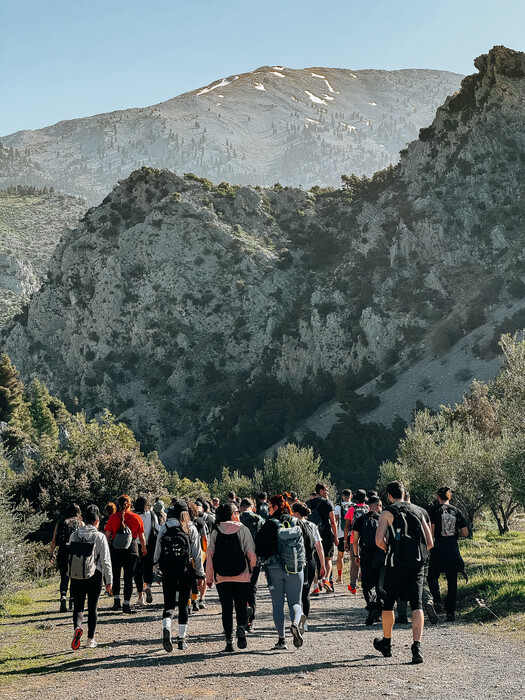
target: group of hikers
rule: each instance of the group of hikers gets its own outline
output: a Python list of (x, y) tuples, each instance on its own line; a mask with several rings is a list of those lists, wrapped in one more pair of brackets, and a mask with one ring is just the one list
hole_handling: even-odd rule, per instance
[[(289, 610), (291, 643), (298, 649), (303, 645), (313, 597), (334, 593), (333, 559), (337, 551), (335, 584), (342, 584), (345, 551), (350, 554), (349, 591), (355, 596), (359, 580), (367, 609), (366, 626), (382, 622), (383, 636), (374, 638), (373, 645), (385, 658), (391, 656), (393, 623), (408, 624), (407, 603), (411, 607), (412, 640), (412, 663), (422, 663), (421, 642), (425, 612), (431, 624), (436, 624), (441, 611), (440, 574), (446, 574), (448, 588), (445, 603), (446, 621), (455, 620), (458, 572), (466, 576), (457, 540), (468, 535), (467, 523), (460, 509), (450, 503), (452, 492), (448, 486), (437, 489), (437, 503), (428, 511), (413, 504), (401, 481), (387, 484), (385, 508), (377, 491), (343, 490), (339, 504), (333, 505), (327, 484), (318, 483), (306, 504), (298, 500), (296, 493), (240, 499), (231, 491), (226, 500), (173, 498), (168, 508), (159, 498), (150, 509), (145, 497), (139, 496), (133, 505), (126, 494), (105, 506), (103, 518), (97, 505), (88, 505), (83, 512), (73, 503), (55, 526), (50, 551), (60, 570), (60, 612), (68, 611), (67, 592), (70, 585), (69, 609), (73, 612), (74, 636), (70, 646), (77, 651), (82, 637), (86, 597), (88, 613), (86, 647), (96, 648), (97, 608), (103, 587), (113, 599), (113, 610), (132, 614), (131, 599), (136, 586), (138, 607), (153, 602), (152, 587), (155, 581), (161, 582), (164, 607), (162, 615), (162, 645), (167, 652), (187, 649), (188, 616), (206, 607), (206, 591), (215, 585), (222, 610), (222, 626), (226, 641), (225, 652), (234, 652), (234, 612), (236, 647), (246, 649), (248, 634), (254, 631), (257, 608), (257, 586), (262, 569), (266, 575), (277, 638), (274, 649), (287, 649), (285, 602)], [(176, 637), (172, 628), (176, 611), (178, 627)]]

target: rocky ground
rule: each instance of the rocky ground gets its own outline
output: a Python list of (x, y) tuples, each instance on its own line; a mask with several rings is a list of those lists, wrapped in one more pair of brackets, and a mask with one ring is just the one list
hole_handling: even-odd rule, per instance
[(46, 610), (28, 617), (7, 618), (2, 624), (2, 646), (26, 643), (22, 655), (32, 659), (31, 667), (15, 669), (6, 660), (0, 667), (0, 683), (10, 699), (97, 700), (110, 697), (127, 700), (143, 697), (155, 700), (196, 698), (247, 699), (315, 698), (338, 699), (351, 693), (361, 698), (384, 697), (454, 700), (514, 697), (521, 691), (525, 661), (523, 645), (488, 635), (484, 627), (455, 623), (426, 627), (424, 637), (424, 665), (410, 665), (410, 631), (406, 626), (395, 629), (393, 657), (386, 660), (372, 648), (372, 638), (380, 633), (377, 625), (370, 629), (364, 625), (363, 599), (347, 593), (346, 587), (338, 586), (335, 595), (326, 594), (313, 602), (310, 626), (303, 648), (296, 650), (289, 639), (289, 650), (280, 652), (272, 650), (276, 637), (272, 622), (268, 591), (262, 585), (257, 630), (249, 637), (247, 650), (224, 655), (218, 600), (214, 590), (208, 593), (208, 609), (190, 617), (188, 651), (165, 653), (161, 644), (162, 595), (159, 586), (154, 587), (154, 603), (128, 616), (110, 611), (110, 599), (102, 599), (97, 635), (99, 643), (98, 649), (73, 652), (70, 648), (73, 629), (70, 614), (57, 614), (58, 603), (48, 595)]

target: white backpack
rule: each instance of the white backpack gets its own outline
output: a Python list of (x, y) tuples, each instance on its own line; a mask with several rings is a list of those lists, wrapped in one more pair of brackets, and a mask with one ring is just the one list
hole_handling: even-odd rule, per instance
[(77, 529), (71, 537), (69, 546), (68, 569), (68, 574), (71, 579), (78, 579), (85, 580), (90, 578), (96, 573), (95, 548), (96, 532), (95, 538), (91, 539), (81, 537)]

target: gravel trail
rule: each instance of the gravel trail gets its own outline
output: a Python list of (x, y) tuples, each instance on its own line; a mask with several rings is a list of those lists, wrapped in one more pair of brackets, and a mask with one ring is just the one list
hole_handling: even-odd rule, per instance
[(271, 618), (269, 595), (262, 576), (256, 631), (248, 637), (248, 649), (227, 655), (222, 653), (224, 642), (221, 631), (219, 606), (215, 590), (208, 592), (207, 609), (190, 616), (188, 651), (166, 654), (161, 645), (162, 596), (159, 586), (154, 586), (154, 603), (128, 616), (110, 611), (111, 601), (105, 597), (101, 599), (97, 636), (99, 648), (70, 651), (73, 629), (70, 615), (56, 613), (57, 600), (49, 601), (50, 612), (33, 617), (7, 621), (2, 626), (12, 641), (24, 631), (40, 630), (26, 655), (41, 661), (35, 668), (10, 674), (0, 668), (0, 687), (8, 700), (91, 700), (147, 698), (151, 700), (205, 699), (244, 700), (305, 698), (338, 699), (348, 696), (363, 698), (391, 697), (436, 700), (484, 700), (490, 698), (515, 697), (522, 694), (525, 666), (525, 650), (521, 644), (485, 635), (483, 627), (459, 622), (426, 627), (423, 639), (424, 664), (417, 666), (410, 665), (411, 630), (406, 626), (394, 628), (393, 658), (385, 659), (372, 648), (372, 638), (381, 635), (379, 626), (365, 627), (364, 601), (338, 585), (335, 594), (325, 594), (313, 600), (310, 627), (303, 647), (297, 651), (288, 638), (288, 651), (272, 651), (276, 637)]

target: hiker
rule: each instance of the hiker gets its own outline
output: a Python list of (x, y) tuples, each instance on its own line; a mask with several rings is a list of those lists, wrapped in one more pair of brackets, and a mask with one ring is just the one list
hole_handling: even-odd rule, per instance
[(349, 489), (344, 489), (341, 494), (341, 502), (335, 506), (335, 510), (334, 513), (337, 525), (338, 540), (337, 555), (337, 576), (336, 583), (341, 583), (342, 579), (343, 565), (345, 549), (344, 540), (344, 536), (345, 518), (349, 508), (354, 505), (352, 502), (352, 491)]
[(206, 576), (207, 585), (211, 588), (215, 582), (222, 610), (222, 625), (226, 640), (225, 652), (233, 652), (233, 610), (235, 606), (237, 647), (244, 650), (247, 646), (246, 631), (248, 619), (248, 601), (251, 573), (257, 561), (253, 539), (248, 528), (239, 521), (240, 514), (235, 502), (220, 505), (216, 512), (216, 523), (209, 542), (209, 555)]
[[(438, 623), (438, 617), (435, 610), (432, 595), (429, 588), (427, 579), (428, 575), (430, 556), (425, 560), (424, 573), (424, 579), (422, 597), (423, 608), (427, 618), (433, 626)], [(400, 597), (397, 602), (397, 614), (395, 620), (396, 624), (408, 624), (408, 602)], [(420, 509), (422, 515), (429, 526), (431, 522), (428, 512), (423, 508), (419, 506), (414, 506)], [(410, 493), (405, 490), (404, 501), (409, 503), (411, 502)]]
[(105, 515), (101, 519), (98, 526), (100, 531), (104, 532), (107, 522), (110, 516), (115, 513), (117, 509), (116, 505), (112, 502), (108, 502), (104, 507), (104, 511)]
[[(131, 598), (133, 591), (133, 575), (138, 562), (139, 552), (139, 546), (143, 557), (147, 552), (143, 522), (140, 516), (131, 511), (131, 498), (126, 495), (121, 495), (117, 500), (118, 511), (110, 516), (104, 530), (110, 546), (113, 574), (113, 583), (114, 601), (112, 611), (120, 610), (124, 613), (131, 613)], [(122, 606), (120, 599), (120, 579), (121, 571), (123, 571), (123, 590), (124, 600)]]
[[(240, 522), (248, 528), (254, 542), (257, 535), (265, 521), (261, 516), (254, 512), (255, 508), (254, 502), (251, 499), (243, 498), (240, 504)], [(252, 633), (256, 613), (257, 597), (257, 584), (260, 573), (261, 565), (260, 559), (258, 557), (252, 569), (250, 580), (250, 585), (248, 591), (248, 610), (247, 631)]]
[(173, 651), (172, 630), (172, 622), (178, 593), (178, 628), (177, 645), (179, 650), (187, 649), (188, 604), (193, 581), (197, 580), (197, 587), (201, 588), (205, 577), (202, 559), (202, 554), (199, 535), (195, 526), (191, 521), (188, 506), (183, 500), (175, 500), (167, 514), (166, 523), (159, 529), (154, 557), (154, 561), (162, 573), (162, 584), (164, 607), (162, 620), (163, 626), (163, 647), (168, 652)]
[(356, 563), (360, 568), (362, 589), (368, 613), (365, 623), (368, 626), (380, 621), (382, 608), (379, 587), (379, 579), (381, 570), (384, 564), (385, 552), (376, 545), (376, 534), (380, 515), (382, 508), (381, 498), (373, 496), (368, 499), (369, 511), (356, 518), (353, 525), (353, 541), (352, 545)]
[(257, 504), (256, 513), (262, 517), (266, 521), (269, 516), (269, 510), (267, 500), (267, 494), (268, 493), (264, 492), (259, 493), (257, 498), (258, 502)]
[(272, 602), (273, 619), (278, 635), (278, 640), (273, 649), (286, 650), (284, 602), (286, 597), (292, 622), (290, 629), (296, 649), (303, 645), (303, 634), (306, 617), (303, 613), (301, 602), (306, 559), (304, 542), (301, 527), (297, 525), (286, 511), (286, 502), (282, 495), (274, 495), (269, 500), (269, 517), (257, 535), (255, 544), (257, 556), (261, 558), (266, 575)]
[(447, 580), (447, 594), (445, 602), (446, 620), (450, 622), (455, 620), (457, 600), (457, 576), (459, 571), (466, 577), (463, 560), (460, 553), (458, 542), (458, 537), (468, 537), (468, 528), (466, 520), (459, 508), (450, 504), (452, 492), (450, 487), (444, 486), (437, 490), (438, 507), (430, 512), (431, 527), (435, 545), (431, 553), (428, 574), (428, 583), (436, 612), (441, 612), (441, 597), (439, 585), (439, 577), (441, 573), (445, 573)]
[(355, 495), (355, 503), (347, 511), (345, 518), (344, 538), (345, 542), (345, 548), (350, 554), (350, 582), (347, 589), (355, 596), (357, 592), (357, 583), (359, 575), (359, 566), (355, 558), (353, 543), (353, 524), (361, 514), (368, 512), (369, 508), (366, 502), (366, 491), (359, 489)]
[(331, 581), (332, 569), (332, 560), (335, 546), (338, 546), (339, 541), (334, 512), (334, 506), (328, 498), (329, 494), (329, 489), (327, 485), (319, 482), (316, 486), (315, 497), (310, 499), (305, 505), (310, 508), (311, 512), (309, 519), (317, 525), (321, 536), (324, 555), (325, 573), (325, 577), (320, 577), (317, 588), (312, 595), (318, 594), (323, 587), (328, 593), (334, 593), (334, 587)]
[(87, 507), (85, 511), (85, 525), (81, 526), (70, 536), (68, 570), (71, 581), (71, 594), (73, 598), (73, 615), (74, 635), (71, 646), (74, 651), (80, 647), (80, 640), (83, 633), (83, 624), (85, 600), (87, 595), (88, 609), (88, 637), (86, 641), (86, 648), (94, 648), (98, 645), (95, 637), (98, 615), (98, 602), (103, 582), (107, 593), (112, 596), (112, 573), (111, 558), (108, 543), (104, 534), (98, 530), (100, 519), (100, 512), (97, 506), (93, 504)]
[(152, 508), (152, 509), (156, 516), (158, 523), (159, 530), (166, 521), (166, 517), (165, 504), (161, 499), (157, 498), (157, 499)]
[(311, 603), (310, 598), (310, 591), (319, 561), (319, 571), (321, 578), (325, 575), (324, 552), (322, 546), (322, 541), (316, 524), (307, 520), (312, 511), (304, 503), (297, 501), (292, 506), (292, 512), (303, 529), (303, 535), (305, 546), (305, 556), (306, 560), (304, 572), (304, 576), (301, 600), (304, 615), (306, 619), (302, 624), (300, 630), (303, 635), (307, 628), (307, 621), (309, 616)]
[(399, 481), (392, 481), (387, 486), (387, 491), (389, 504), (380, 515), (376, 535), (376, 545), (386, 552), (385, 566), (382, 571), (380, 584), (383, 594), (383, 609), (382, 616), (383, 638), (375, 638), (373, 644), (375, 649), (379, 651), (386, 657), (392, 657), (391, 647), (392, 631), (394, 623), (394, 604), (401, 595), (406, 595), (412, 609), (412, 623), (413, 643), (411, 647), (412, 663), (417, 664), (422, 663), (421, 643), (424, 621), (422, 606), (422, 594), (424, 574), (424, 563), (433, 544), (431, 531), (420, 510), (411, 504), (404, 502), (404, 485)]
[[(138, 605), (143, 606), (145, 602), (149, 603), (153, 602), (151, 587), (153, 582), (153, 557), (159, 525), (155, 511), (149, 509), (147, 499), (140, 495), (135, 501), (135, 512), (142, 520), (144, 528), (144, 534), (147, 550), (144, 556), (140, 550), (134, 573), (134, 578), (138, 595)], [(144, 602), (144, 591), (146, 595)]]
[[(203, 562), (204, 571), (205, 569), (204, 564), (207, 559), (207, 552), (209, 536), (209, 530), (202, 516), (203, 511), (202, 506), (190, 500), (186, 500), (188, 507), (191, 521), (197, 530), (201, 547), (201, 558)], [(204, 578), (199, 589), (196, 579), (192, 582), (191, 595), (191, 607), (188, 612), (197, 612), (206, 607), (205, 603), (203, 599), (206, 591), (206, 581)]]
[[(68, 608), (67, 603), (67, 594), (69, 582), (68, 569), (69, 540), (74, 531), (83, 525), (81, 510), (77, 504), (73, 503), (65, 508), (64, 516), (56, 524), (53, 533), (50, 549), (50, 556), (51, 560), (56, 559), (57, 564), (60, 574), (60, 612), (67, 612)], [(73, 608), (73, 600), (70, 593), (69, 609)], [(58, 554), (55, 553), (58, 546)]]
[(212, 513), (215, 513), (216, 510), (220, 504), (220, 500), (218, 497), (214, 497), (211, 499), (212, 507)]

